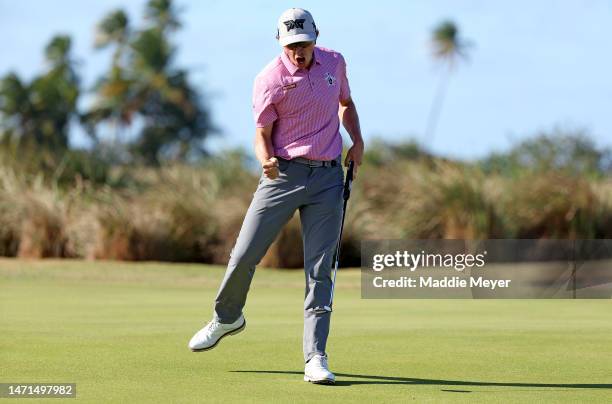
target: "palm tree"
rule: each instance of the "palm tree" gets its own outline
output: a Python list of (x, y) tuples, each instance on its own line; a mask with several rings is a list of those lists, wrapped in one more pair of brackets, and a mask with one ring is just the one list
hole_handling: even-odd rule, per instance
[(173, 63), (176, 49), (171, 40), (171, 35), (180, 25), (177, 9), (171, 0), (148, 0), (145, 9), (145, 26), (138, 30), (129, 30), (127, 17), (123, 11), (114, 11), (98, 25), (97, 46), (102, 47), (110, 45), (116, 46), (110, 73), (96, 86), (97, 100), (85, 118), (94, 137), (97, 125), (102, 122), (115, 122), (118, 131), (128, 126), (136, 119), (142, 126), (140, 133), (129, 145), (132, 154), (149, 164), (157, 164), (163, 158), (187, 159), (191, 155), (205, 153), (201, 143), (214, 129), (211, 124), (208, 110), (203, 103), (198, 92), (192, 85), (185, 70), (175, 68)]
[(145, 10), (145, 18), (153, 22), (153, 24), (163, 30), (175, 30), (181, 26), (180, 22), (178, 19), (178, 12), (173, 5), (172, 0), (150, 0), (147, 4)]
[(96, 127), (100, 122), (107, 121), (115, 128), (112, 143), (116, 144), (120, 138), (122, 130), (131, 123), (136, 110), (131, 99), (130, 92), (132, 81), (128, 76), (126, 65), (126, 53), (128, 49), (130, 34), (128, 15), (122, 10), (114, 10), (107, 15), (97, 24), (96, 29), (94, 45), (96, 49), (103, 49), (111, 46), (115, 47), (113, 54), (111, 67), (109, 73), (98, 80), (94, 87), (97, 97), (91, 109), (86, 113), (82, 115), (81, 120), (93, 140), (97, 142), (99, 140), (96, 131)]
[(174, 68), (173, 63), (176, 49), (170, 41), (169, 35), (175, 28), (180, 26), (174, 10), (168, 1), (160, 0), (151, 0), (147, 7), (147, 18), (150, 22), (148, 28), (136, 34), (131, 43), (131, 54), (132, 68), (139, 73), (137, 89), (141, 99), (140, 112), (144, 120), (144, 127), (140, 137), (132, 146), (132, 151), (149, 164), (157, 164), (162, 157), (183, 160), (194, 154), (206, 154), (201, 142), (213, 130), (208, 110), (203, 104), (200, 96), (190, 83), (187, 70)]
[(5, 76), (0, 82), (0, 119), (3, 123), (2, 127), (4, 142), (21, 147), (27, 146), (54, 156), (58, 156), (66, 150), (69, 144), (68, 131), (69, 123), (77, 114), (76, 106), (79, 93), (79, 80), (74, 68), (74, 62), (70, 56), (71, 42), (70, 38), (66, 36), (55, 36), (44, 49), (48, 68), (43, 75), (34, 78), (31, 83), (25, 83), (14, 73)]
[(451, 21), (444, 21), (433, 29), (431, 42), (433, 49), (433, 58), (442, 65), (442, 71), (434, 99), (431, 106), (427, 122), (427, 126), (425, 132), (425, 140), (432, 144), (434, 137), (435, 129), (440, 113), (449, 78), (461, 58), (467, 59), (467, 50), (472, 44), (468, 41), (460, 37), (457, 25)]
[(15, 73), (9, 73), (0, 80), (0, 129), (3, 143), (7, 145), (19, 142), (22, 138), (27, 136), (35, 125), (35, 121), (32, 104), (30, 101), (30, 92), (29, 85), (23, 82), (19, 76)]
[(119, 65), (122, 54), (128, 41), (129, 33), (129, 21), (126, 13), (122, 10), (115, 10), (102, 19), (100, 23), (96, 27), (94, 46), (98, 49), (101, 49), (114, 44), (116, 47), (113, 58), (113, 65)]
[[(80, 91), (80, 83), (74, 67), (75, 62), (72, 58), (70, 53), (72, 40), (67, 36), (60, 35), (53, 38), (45, 49), (45, 53), (48, 69), (44, 75), (34, 80), (31, 85), (31, 95), (41, 120), (43, 139), (39, 139), (39, 144), (45, 144), (51, 149), (62, 152), (68, 149), (69, 141), (68, 126), (71, 120), (77, 116), (77, 101)], [(53, 130), (48, 129), (53, 126)]]

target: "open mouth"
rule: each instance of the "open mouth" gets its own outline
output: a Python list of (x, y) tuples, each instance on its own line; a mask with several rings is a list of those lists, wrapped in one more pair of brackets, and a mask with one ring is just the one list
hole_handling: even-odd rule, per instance
[(298, 64), (301, 64), (305, 63), (305, 57), (302, 57), (298, 56), (297, 58), (296, 56), (296, 60)]

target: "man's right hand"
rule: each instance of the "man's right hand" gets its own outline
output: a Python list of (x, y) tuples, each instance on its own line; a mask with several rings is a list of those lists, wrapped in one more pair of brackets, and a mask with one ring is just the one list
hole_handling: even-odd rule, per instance
[(278, 177), (279, 173), (279, 164), (277, 158), (273, 157), (265, 161), (262, 165), (264, 175), (270, 179), (274, 179)]

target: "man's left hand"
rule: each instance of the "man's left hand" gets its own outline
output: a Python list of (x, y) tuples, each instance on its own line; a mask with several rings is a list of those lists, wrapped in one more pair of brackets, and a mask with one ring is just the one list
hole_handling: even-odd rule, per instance
[(353, 179), (357, 178), (358, 167), (361, 165), (364, 151), (364, 146), (363, 142), (358, 142), (353, 144), (353, 146), (349, 149), (345, 158), (344, 164), (347, 168), (350, 161), (354, 161), (353, 175)]

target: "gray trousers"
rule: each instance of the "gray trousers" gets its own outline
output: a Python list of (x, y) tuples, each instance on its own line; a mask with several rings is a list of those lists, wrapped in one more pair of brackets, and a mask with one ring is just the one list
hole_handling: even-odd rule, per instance
[(240, 317), (256, 267), (282, 228), (299, 208), (304, 249), (305, 291), (303, 348), (305, 362), (316, 354), (324, 355), (329, 330), (331, 311), (329, 307), (332, 283), (331, 276), (333, 256), (338, 239), (342, 212), (342, 197), (344, 174), (339, 155), (336, 167), (313, 167), (279, 158), (279, 178), (270, 179), (262, 175), (243, 223), (235, 245), (232, 250), (226, 272), (215, 301), (215, 318), (222, 323), (232, 323)]

